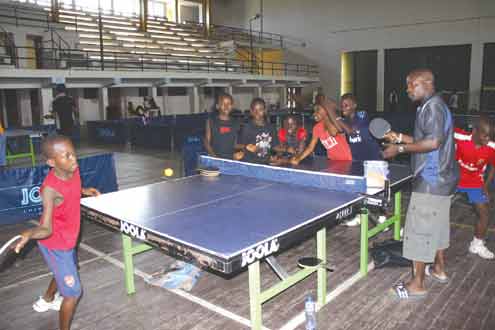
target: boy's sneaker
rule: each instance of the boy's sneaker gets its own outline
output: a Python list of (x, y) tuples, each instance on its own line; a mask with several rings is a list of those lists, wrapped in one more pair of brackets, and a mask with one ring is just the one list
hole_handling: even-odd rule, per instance
[(50, 302), (46, 302), (48, 301), (44, 300), (43, 296), (40, 296), (38, 300), (33, 304), (33, 309), (37, 312), (45, 312), (49, 310), (52, 310), (59, 311), (63, 300), (63, 297), (59, 295), (58, 291), (54, 297), (54, 299)]
[(494, 259), (495, 255), (490, 251), (488, 249), (483, 241), (475, 238), (470, 244), (469, 248), (469, 252), (476, 254), (485, 259)]
[(361, 224), (360, 219), (360, 214), (357, 214), (353, 219), (349, 220), (343, 224), (347, 225), (345, 226), (352, 227), (357, 226)]

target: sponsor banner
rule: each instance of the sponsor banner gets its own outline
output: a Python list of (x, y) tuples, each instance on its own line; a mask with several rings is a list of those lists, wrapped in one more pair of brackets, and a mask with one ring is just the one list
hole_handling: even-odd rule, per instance
[[(50, 168), (44, 164), (39, 166), (28, 168), (13, 168), (0, 171), (0, 225), (3, 224), (19, 222), (31, 219), (36, 219), (41, 215), (42, 207), (40, 193), (40, 187)], [(103, 193), (115, 191), (118, 189), (116, 177), (114, 160), (112, 154), (102, 154), (98, 155), (85, 157), (78, 159), (83, 187), (94, 187)]]

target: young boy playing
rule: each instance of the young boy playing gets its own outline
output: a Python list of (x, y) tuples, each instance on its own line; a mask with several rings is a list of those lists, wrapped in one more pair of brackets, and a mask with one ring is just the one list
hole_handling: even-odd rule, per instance
[(296, 165), (312, 153), (317, 145), (319, 139), (327, 151), (327, 157), (331, 160), (340, 160), (351, 161), (352, 157), (351, 152), (344, 133), (340, 123), (338, 122), (335, 110), (336, 110), (336, 103), (323, 98), (319, 98), (314, 111), (314, 118), (317, 123), (314, 125), (312, 138), (309, 144), (303, 152), (299, 155), (294, 157), (290, 160), (291, 164)]
[(21, 232), (22, 238), (15, 247), (17, 254), (31, 238), (38, 240), (38, 246), (49, 268), (54, 275), (44, 295), (33, 304), (33, 309), (38, 312), (44, 312), (50, 309), (59, 311), (59, 325), (61, 330), (68, 330), (79, 298), (81, 294), (81, 288), (76, 261), (76, 252), (75, 248), (79, 234), (80, 226), (80, 204), (81, 194), (91, 196), (100, 195), (95, 188), (81, 188), (81, 180), (74, 148), (69, 138), (65, 136), (54, 136), (44, 139), (42, 146), (42, 153), (47, 159), (47, 164), (52, 168), (45, 179), (41, 187), (40, 192), (42, 198), (43, 210), (38, 226)]
[[(476, 225), (473, 239), (470, 244), (469, 249), (471, 253), (476, 254), (485, 259), (494, 259), (494, 253), (488, 250), (484, 242), (487, 231), (489, 218), (489, 185), (493, 180), (495, 172), (495, 143), (489, 139), (493, 133), (493, 128), (490, 124), (489, 117), (482, 115), (475, 124), (471, 134), (456, 127), (454, 134), (456, 146), (456, 159), (458, 162), (460, 170), (460, 177), (457, 190), (459, 192), (466, 193), (469, 201), (474, 207), (479, 217), (479, 220)], [(491, 166), (486, 181), (484, 181), (484, 176), (486, 168), (489, 163)]]
[(357, 111), (357, 98), (351, 93), (347, 93), (341, 96), (341, 109), (344, 118), (341, 121), (341, 125), (347, 135), (347, 140), (351, 150), (353, 160), (363, 161), (366, 160), (382, 160), (381, 155), (380, 148), (376, 140), (371, 135), (369, 131), (369, 122), (367, 113), (364, 111)]
[(232, 159), (235, 151), (235, 147), (237, 140), (237, 136), (240, 128), (240, 124), (238, 120), (232, 119), (230, 115), (232, 111), (233, 99), (231, 95), (227, 94), (223, 94), (219, 96), (217, 105), (218, 115), (214, 115), (206, 121), (206, 125), (204, 145), (209, 155), (216, 157)]
[(236, 147), (239, 151), (234, 154), (234, 159), (257, 163), (267, 163), (274, 159), (271, 156), (272, 151), (281, 152), (282, 150), (279, 144), (275, 128), (265, 120), (266, 112), (265, 101), (260, 98), (254, 98), (251, 103), (250, 108), (251, 119), (243, 128), (240, 134), (239, 143)]

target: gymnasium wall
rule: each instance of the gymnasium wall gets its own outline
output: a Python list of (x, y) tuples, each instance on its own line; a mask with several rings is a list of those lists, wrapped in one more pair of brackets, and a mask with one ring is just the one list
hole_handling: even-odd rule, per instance
[[(287, 54), (319, 65), (320, 77), (324, 91), (331, 96), (338, 96), (340, 89), (340, 54), (344, 52), (375, 49), (379, 51), (377, 105), (378, 109), (383, 109), (383, 55), (384, 49), (464, 44), (472, 44), (472, 54), (470, 84), (470, 107), (478, 108), (481, 83), (483, 42), (495, 42), (495, 0), (424, 0), (408, 1), (386, 0), (350, 0), (346, 1), (332, 0), (315, 0), (311, 1), (289, 0), (264, 1), (263, 20), (264, 31), (277, 33), (307, 40), (307, 47), (290, 49)], [(213, 0), (213, 23), (218, 24), (228, 24), (249, 28), (249, 18), (260, 12), (260, 1), (239, 1)], [(253, 21), (253, 29), (259, 29), (261, 21)]]

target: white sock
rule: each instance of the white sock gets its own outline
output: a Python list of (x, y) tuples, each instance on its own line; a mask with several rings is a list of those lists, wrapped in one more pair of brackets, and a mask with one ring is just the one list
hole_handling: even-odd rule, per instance
[(475, 237), (473, 237), (473, 239), (472, 243), (475, 245), (482, 245), (484, 244), (483, 240), (479, 239)]

